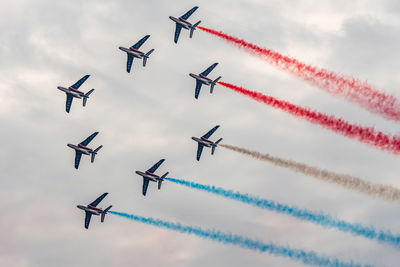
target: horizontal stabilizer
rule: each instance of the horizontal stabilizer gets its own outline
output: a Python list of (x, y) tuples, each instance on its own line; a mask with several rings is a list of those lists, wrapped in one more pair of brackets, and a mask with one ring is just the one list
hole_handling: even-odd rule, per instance
[(162, 189), (161, 188), (162, 180), (158, 180), (158, 190)]
[(219, 77), (215, 79), (212, 83), (210, 87), (210, 94), (214, 93), (213, 92), (214, 87), (218, 81), (222, 78), (220, 75)]
[(202, 21), (199, 21), (193, 25), (190, 29), (190, 38), (192, 38), (193, 34), (193, 33), (196, 28), (201, 22)]
[(153, 49), (150, 50), (150, 51), (146, 53), (143, 57), (143, 67), (147, 66), (146, 65), (147, 60), (152, 52), (155, 50)]
[(97, 152), (104, 146), (102, 145), (100, 145), (99, 147), (94, 150), (94, 152), (98, 153)]
[(86, 93), (83, 97), (83, 105), (85, 108), (87, 100), (88, 99), (90, 94), (94, 92), (93, 91), (96, 89), (92, 89)]
[(110, 206), (103, 211), (101, 215), (101, 221), (103, 224), (105, 217), (105, 216), (112, 206), (111, 204)]
[(95, 156), (99, 150), (104, 146), (101, 145), (93, 151), (91, 155), (91, 163), (93, 163), (95, 159)]
[(211, 155), (212, 154), (213, 155), (215, 151), (216, 146), (217, 148), (218, 143), (222, 141), (223, 140), (221, 137), (220, 139), (216, 141), (212, 147)]

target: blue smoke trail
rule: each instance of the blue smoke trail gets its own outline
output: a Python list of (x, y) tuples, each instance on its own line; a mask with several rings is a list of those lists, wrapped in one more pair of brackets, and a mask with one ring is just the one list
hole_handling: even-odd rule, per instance
[(283, 256), (293, 260), (300, 261), (305, 264), (311, 264), (319, 266), (351, 267), (356, 266), (362, 266), (352, 262), (348, 263), (342, 262), (337, 259), (319, 256), (314, 252), (308, 252), (297, 249), (293, 249), (289, 247), (279, 246), (272, 243), (265, 243), (247, 238), (245, 237), (229, 233), (225, 233), (215, 230), (205, 230), (199, 227), (184, 226), (178, 223), (170, 222), (157, 219), (119, 212), (109, 211), (109, 213), (123, 217), (132, 220), (159, 227), (174, 230), (183, 233), (191, 234), (226, 244), (231, 244), (257, 251), (266, 252), (278, 256)]
[(234, 192), (233, 190), (227, 190), (220, 187), (210, 186), (173, 178), (165, 178), (166, 180), (188, 187), (204, 191), (227, 198), (239, 201), (253, 206), (278, 212), (283, 214), (287, 214), (299, 219), (311, 222), (326, 227), (335, 228), (341, 231), (351, 233), (355, 235), (361, 236), (397, 247), (400, 247), (400, 236), (395, 236), (389, 231), (376, 231), (373, 226), (368, 227), (358, 224), (354, 224), (333, 218), (328, 215), (321, 213), (316, 213), (303, 209), (274, 202), (270, 200), (260, 198), (246, 194), (242, 194), (238, 192)]

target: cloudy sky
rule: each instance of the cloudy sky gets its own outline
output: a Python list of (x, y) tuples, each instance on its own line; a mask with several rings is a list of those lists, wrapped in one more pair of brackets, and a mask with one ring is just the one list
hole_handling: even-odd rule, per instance
[[(195, 81), (188, 76), (189, 72), (199, 73), (215, 61), (220, 63), (210, 76), (222, 76), (224, 81), (243, 86), (367, 126), (374, 126), (391, 134), (400, 134), (399, 126), (342, 99), (336, 98), (206, 33), (197, 30), (191, 40), (183, 30), (178, 44), (173, 43), (174, 24), (168, 19), (169, 15), (179, 16), (195, 5), (201, 6), (189, 21), (203, 20), (202, 26), (218, 29), (306, 62), (360, 78), (399, 98), (400, 40), (400, 4), (396, 1), (274, 1), (270, 0), (226, 1), (141, 1), (98, 1), (2, 0), (0, 4), (0, 215), (0, 266), (7, 266), (271, 266), (302, 266), (298, 262), (141, 224), (109, 214), (103, 224), (94, 216), (88, 231), (83, 226), (84, 213), (75, 206), (90, 203), (102, 192), (110, 192), (100, 207), (113, 204), (114, 210), (232, 232), (263, 241), (309, 250), (344, 260), (386, 266), (398, 265), (400, 251), (389, 246), (332, 229), (328, 229), (284, 215), (259, 209), (166, 182), (160, 192), (151, 183), (146, 198), (141, 195), (142, 180), (133, 171), (146, 169), (161, 158), (167, 158), (157, 173), (169, 171), (170, 176), (241, 191), (283, 203), (326, 213), (347, 221), (389, 230), (396, 234), (400, 233), (398, 204), (376, 199), (332, 185), (220, 148), (213, 157), (205, 149), (201, 162), (195, 160), (196, 145), (189, 137), (202, 135), (216, 124), (222, 125), (213, 138), (223, 137), (226, 143), (361, 177), (366, 180), (400, 187), (398, 157), (336, 134), (217, 86), (211, 96), (204, 87), (198, 100), (193, 99)], [(69, 86), (86, 74), (92, 74), (81, 90), (96, 89), (85, 108), (75, 99), (70, 114), (65, 114), (65, 95), (56, 86)], [(129, 47), (146, 34), (152, 35), (142, 47), (144, 51), (155, 49), (145, 69), (136, 60), (131, 75), (125, 72), (126, 56), (117, 46)], [(79, 170), (73, 168), (74, 153), (66, 144), (80, 142), (94, 131), (100, 131), (90, 146), (104, 145), (93, 165), (84, 155)]]

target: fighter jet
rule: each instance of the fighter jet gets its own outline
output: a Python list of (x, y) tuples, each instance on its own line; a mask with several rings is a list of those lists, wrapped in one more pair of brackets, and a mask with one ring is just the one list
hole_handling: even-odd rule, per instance
[(142, 58), (143, 60), (143, 67), (147, 66), (146, 65), (147, 60), (152, 52), (155, 50), (153, 49), (152, 48), (149, 52), (145, 53), (138, 50), (142, 45), (150, 36), (151, 35), (147, 35), (144, 37), (135, 44), (129, 48), (121, 47), (120, 45), (119, 49), (127, 53), (127, 67), (126, 69), (129, 74), (130, 72), (134, 57), (135, 58)]
[(92, 215), (101, 215), (101, 221), (103, 224), (105, 216), (112, 206), (111, 205), (107, 208), (103, 210), (100, 208), (95, 207), (101, 202), (108, 193), (105, 193), (100, 196), (94, 201), (88, 205), (86, 206), (81, 205), (77, 205), (77, 208), (81, 209), (85, 211), (85, 222), (84, 226), (87, 230), (88, 229)]
[(91, 155), (91, 161), (93, 164), (96, 155), (98, 152), (103, 146), (101, 145), (97, 148), (94, 150), (90, 148), (86, 147), (98, 133), (99, 132), (95, 132), (83, 141), (77, 145), (71, 144), (67, 144), (67, 146), (75, 150), (75, 168), (78, 169), (82, 154), (89, 155)]
[(217, 125), (200, 138), (194, 137), (191, 138), (198, 143), (197, 156), (196, 158), (198, 162), (199, 161), (202, 153), (203, 147), (211, 147), (211, 154), (213, 155), (218, 144), (218, 143), (222, 141), (223, 139), (221, 138), (215, 142), (213, 142), (207, 139), (219, 128), (219, 125)]
[(149, 183), (149, 181), (156, 182), (158, 182), (158, 188), (160, 191), (162, 182), (164, 179), (168, 174), (168, 172), (161, 176), (155, 175), (154, 173), (157, 169), (165, 160), (166, 159), (162, 159), (155, 164), (149, 169), (145, 172), (140, 171), (136, 171), (136, 175), (137, 174), (143, 177), (143, 186), (142, 193), (144, 197), (146, 194)]
[(71, 86), (67, 88), (60, 86), (56, 88), (66, 93), (66, 112), (69, 113), (71, 107), (72, 101), (74, 97), (79, 99), (83, 98), (83, 106), (85, 107), (87, 100), (88, 99), (90, 94), (95, 90), (93, 89), (92, 89), (86, 93), (86, 94), (78, 90), (81, 85), (88, 79), (90, 75), (86, 75), (83, 77), (74, 84)]
[(203, 85), (210, 86), (210, 92), (212, 95), (214, 87), (218, 81), (220, 78), (221, 80), (221, 76), (220, 76), (214, 80), (209, 79), (211, 78), (206, 77), (218, 64), (219, 63), (214, 63), (204, 71), (198, 75), (192, 73), (188, 74), (196, 80), (195, 97), (197, 100), (201, 89), (202, 84)]
[(201, 22), (202, 21), (199, 21), (193, 25), (189, 22), (187, 20), (197, 9), (199, 7), (195, 6), (190, 10), (180, 17), (178, 18), (172, 17), (174, 16), (169, 16), (170, 19), (176, 23), (176, 27), (175, 31), (174, 42), (177, 43), (182, 28), (189, 30), (190, 30), (190, 38), (192, 38), (193, 34), (193, 33), (196, 28)]

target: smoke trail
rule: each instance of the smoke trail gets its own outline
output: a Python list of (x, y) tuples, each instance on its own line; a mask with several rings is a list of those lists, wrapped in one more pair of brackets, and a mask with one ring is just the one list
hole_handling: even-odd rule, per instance
[(371, 112), (379, 114), (388, 119), (400, 121), (400, 102), (393, 96), (380, 92), (367, 83), (356, 79), (352, 77), (337, 74), (324, 69), (302, 63), (297, 60), (280, 54), (272, 50), (263, 48), (232, 36), (225, 34), (222, 32), (199, 26), (197, 28), (213, 35), (219, 37), (240, 48), (267, 61), (268, 63), (305, 80), (311, 84), (319, 87), (334, 95), (341, 96), (353, 102), (357, 103)]
[(247, 238), (242, 236), (229, 233), (226, 233), (214, 230), (203, 229), (199, 227), (185, 226), (178, 223), (171, 222), (130, 214), (112, 211), (108, 212), (125, 218), (143, 223), (184, 233), (191, 234), (216, 241), (220, 243), (231, 244), (252, 250), (269, 253), (276, 256), (283, 256), (296, 261), (300, 261), (305, 264), (311, 264), (321, 266), (349, 266), (360, 266), (362, 265), (351, 263), (345, 263), (338, 260), (338, 259), (319, 256), (314, 252), (308, 252), (297, 249), (293, 249), (289, 247), (279, 246), (272, 243), (265, 243)]
[(376, 231), (373, 226), (367, 227), (358, 224), (354, 224), (344, 221), (335, 219), (323, 213), (316, 213), (303, 209), (274, 202), (270, 200), (260, 198), (246, 194), (242, 194), (238, 192), (234, 192), (233, 190), (228, 190), (218, 187), (200, 184), (193, 182), (172, 178), (165, 178), (166, 180), (191, 188), (207, 192), (230, 199), (261, 208), (292, 216), (298, 219), (311, 222), (325, 227), (334, 228), (344, 232), (348, 232), (358, 236), (362, 236), (366, 238), (388, 244), (398, 248), (400, 247), (400, 236), (395, 236), (389, 231)]
[(230, 145), (220, 144), (223, 147), (252, 157), (261, 160), (269, 162), (277, 166), (287, 168), (318, 179), (323, 181), (340, 185), (346, 188), (355, 190), (362, 193), (392, 201), (400, 201), (400, 190), (390, 185), (373, 184), (356, 177), (344, 174), (335, 173), (327, 170), (297, 162), (272, 156), (268, 154), (262, 154), (258, 152), (245, 149)]
[(326, 128), (350, 138), (356, 139), (362, 142), (393, 153), (397, 155), (400, 151), (400, 138), (388, 135), (381, 132), (377, 131), (372, 127), (364, 127), (348, 123), (342, 119), (331, 116), (292, 104), (255, 91), (251, 91), (242, 87), (223, 82), (217, 82), (221, 85), (232, 90), (247, 96), (259, 102), (264, 103), (273, 107), (287, 112), (293, 115), (307, 120), (315, 124), (318, 124)]

